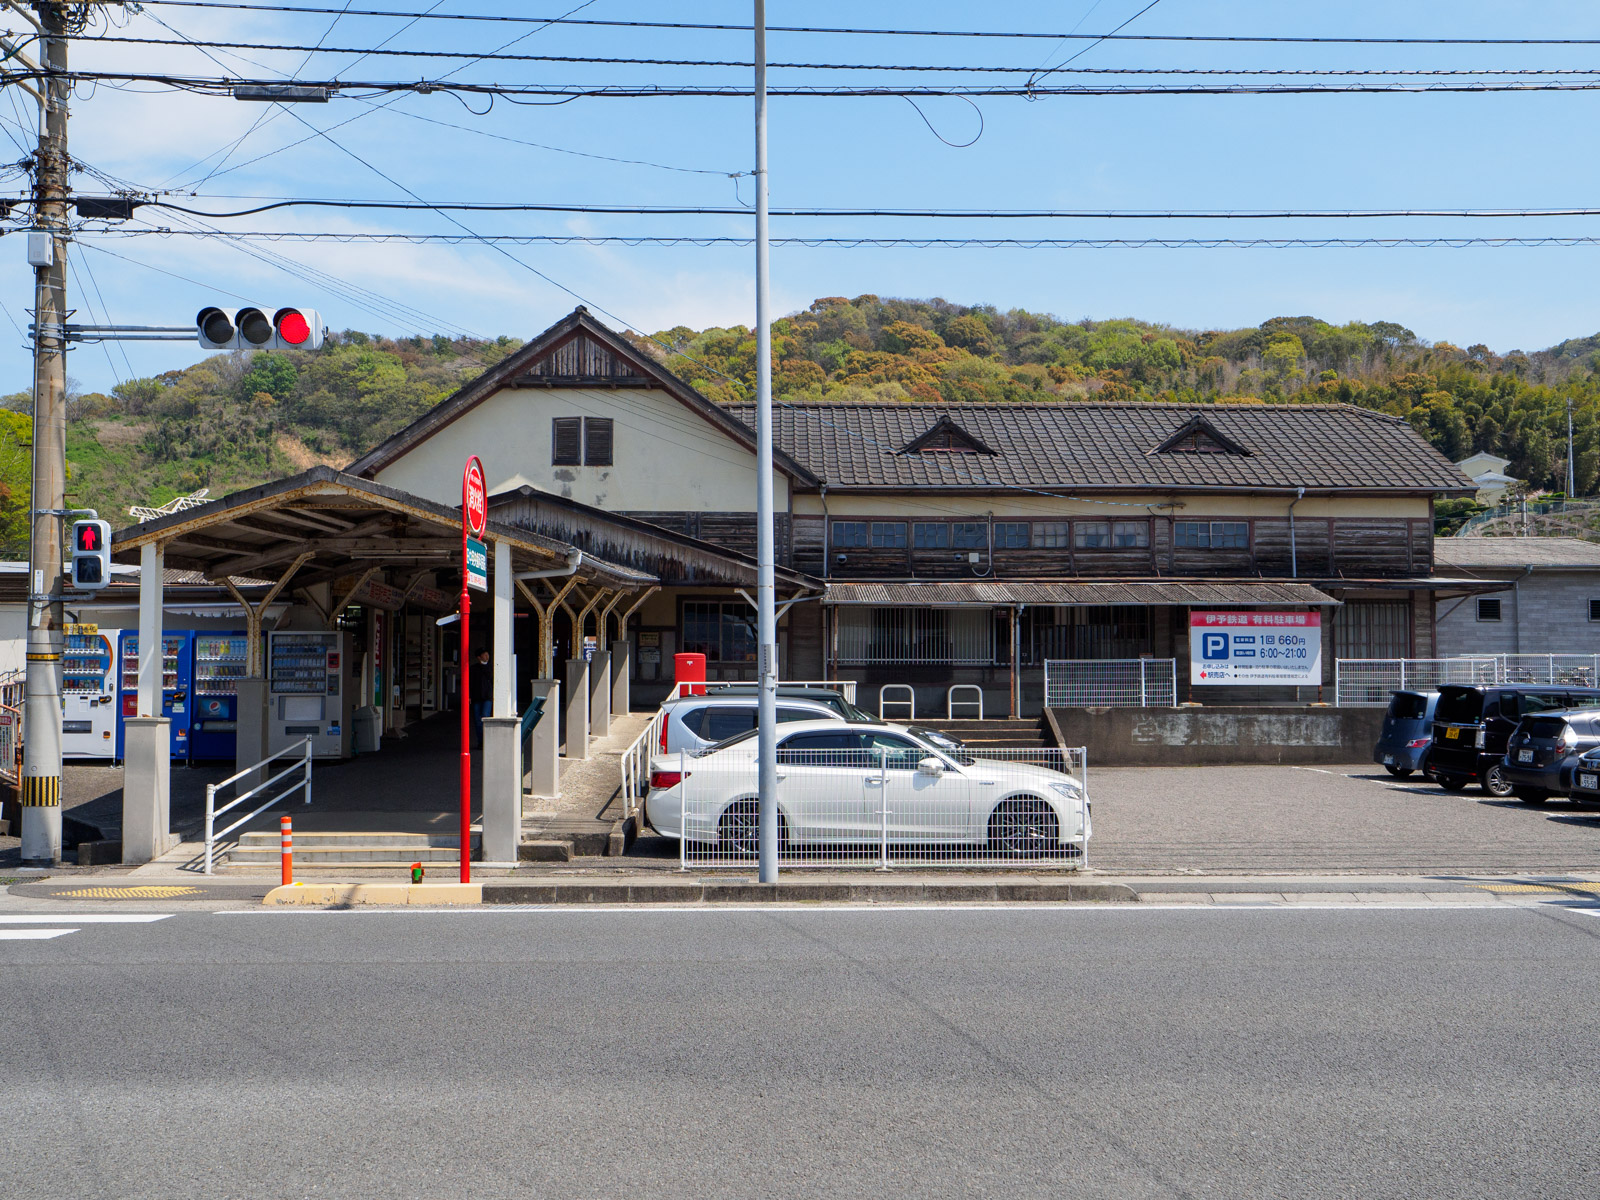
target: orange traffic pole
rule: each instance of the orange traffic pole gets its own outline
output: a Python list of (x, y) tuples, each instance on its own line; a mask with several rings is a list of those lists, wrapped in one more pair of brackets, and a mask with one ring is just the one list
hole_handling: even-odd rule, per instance
[(280, 818), (281, 836), (282, 876), (281, 881), (284, 886), (290, 886), (293, 882), (292, 853), (292, 825), (290, 816), (285, 815)]

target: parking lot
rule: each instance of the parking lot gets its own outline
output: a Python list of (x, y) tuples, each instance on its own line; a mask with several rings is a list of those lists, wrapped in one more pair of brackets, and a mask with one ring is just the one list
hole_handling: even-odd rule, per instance
[(1397, 780), (1371, 764), (1319, 768), (1276, 766), (1161, 768), (1104, 768), (1090, 771), (1095, 833), (1089, 857), (1096, 870), (1123, 872), (1453, 872), (1600, 871), (1600, 808), (1575, 808), (1558, 797), (1541, 807), (1488, 797), (1475, 787), (1452, 795), (1416, 777)]

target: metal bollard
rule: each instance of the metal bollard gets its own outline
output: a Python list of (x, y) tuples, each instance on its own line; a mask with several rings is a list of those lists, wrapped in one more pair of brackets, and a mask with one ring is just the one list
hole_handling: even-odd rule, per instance
[(292, 825), (290, 816), (285, 815), (280, 818), (281, 838), (281, 852), (282, 872), (281, 881), (284, 886), (290, 886), (293, 882), (292, 853)]

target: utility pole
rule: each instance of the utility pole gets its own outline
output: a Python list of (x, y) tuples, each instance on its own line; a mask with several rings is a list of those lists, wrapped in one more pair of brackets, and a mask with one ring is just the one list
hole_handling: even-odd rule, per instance
[(34, 4), (42, 34), (39, 57), (46, 74), (40, 83), (42, 109), (35, 174), (34, 232), (29, 234), (29, 261), (35, 265), (33, 450), (27, 654), (24, 709), (24, 759), (21, 775), (21, 856), (24, 864), (49, 866), (61, 862), (62, 667), (63, 623), (61, 518), (64, 509), (65, 435), (67, 198), (68, 194), (67, 107), (68, 86), (55, 75), (66, 71), (68, 13), (63, 4), (42, 2)]
[(776, 792), (776, 723), (777, 661), (775, 602), (775, 541), (774, 534), (771, 336), (770, 321), (765, 0), (754, 0), (754, 48), (756, 251), (757, 397), (757, 530), (758, 540), (757, 611), (759, 652), (758, 663), (758, 708), (759, 882), (776, 884), (778, 876), (778, 812)]
[(1575, 497), (1575, 478), (1573, 420), (1573, 400), (1569, 394), (1566, 401), (1567, 431), (1567, 480), (1566, 495), (1568, 502)]

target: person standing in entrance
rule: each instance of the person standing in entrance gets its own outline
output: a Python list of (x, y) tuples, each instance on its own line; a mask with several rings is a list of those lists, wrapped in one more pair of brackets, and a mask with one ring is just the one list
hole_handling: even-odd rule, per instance
[(483, 739), (483, 718), (492, 715), (494, 674), (490, 651), (486, 646), (478, 650), (470, 666), (469, 682), (472, 723), (472, 736), (471, 745), (475, 748), (481, 746)]

